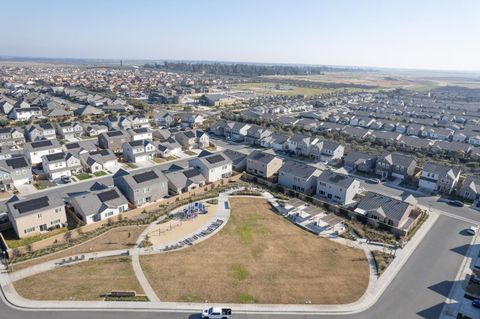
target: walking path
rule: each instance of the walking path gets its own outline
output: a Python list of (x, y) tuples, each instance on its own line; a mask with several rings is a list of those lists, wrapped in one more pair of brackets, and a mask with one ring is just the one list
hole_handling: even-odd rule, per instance
[[(419, 244), (438, 218), (439, 214), (433, 210), (425, 223), (417, 232), (411, 241), (406, 244), (404, 248), (397, 250), (396, 257), (382, 275), (377, 279), (377, 271), (373, 257), (370, 250), (371, 246), (359, 241), (352, 243), (365, 251), (371, 269), (369, 285), (362, 297), (354, 303), (339, 305), (316, 305), (306, 304), (290, 305), (248, 304), (233, 304), (229, 305), (236, 313), (260, 314), (351, 314), (363, 311), (374, 305), (379, 298)], [(145, 293), (151, 301), (142, 303), (90, 301), (81, 302), (77, 301), (56, 301), (52, 302), (27, 300), (18, 295), (13, 287), (10, 279), (17, 280), (26, 276), (30, 273), (36, 273), (41, 272), (30, 269), (34, 267), (24, 269), (17, 274), (0, 274), (0, 283), (8, 300), (14, 305), (27, 308), (60, 309), (68, 308), (74, 310), (95, 309), (99, 310), (126, 309), (172, 311), (197, 311), (204, 307), (204, 303), (187, 303), (161, 302), (146, 279), (140, 266), (139, 259), (139, 254), (161, 253), (161, 245), (148, 250), (136, 248), (130, 251), (134, 270)], [(218, 208), (211, 220), (221, 219), (226, 221), (219, 228), (205, 237), (193, 243), (202, 241), (218, 232), (226, 223), (230, 215), (228, 200), (229, 195), (238, 189), (219, 194)], [(262, 193), (263, 197), (267, 199), (274, 207), (280, 207), (271, 193)], [(139, 238), (137, 244), (141, 242), (148, 231), (148, 227)], [(340, 238), (335, 241), (344, 242)]]

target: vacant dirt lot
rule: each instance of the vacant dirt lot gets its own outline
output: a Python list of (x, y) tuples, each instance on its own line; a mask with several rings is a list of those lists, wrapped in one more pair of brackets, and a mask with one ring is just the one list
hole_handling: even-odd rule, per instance
[(20, 295), (26, 298), (36, 300), (99, 300), (103, 299), (100, 295), (116, 290), (134, 290), (138, 293), (143, 293), (133, 271), (130, 257), (122, 257), (120, 258), (111, 258), (94, 261), (87, 261), (79, 264), (63, 267), (20, 280), (14, 283), (15, 288)]
[(362, 251), (346, 247), (326, 239), (320, 238), (304, 231), (275, 214), (264, 199), (236, 198), (231, 200), (232, 214), (228, 224), (216, 235), (210, 239), (186, 250), (157, 255), (141, 256), (141, 263), (147, 277), (161, 300), (168, 301), (193, 301), (253, 303), (303, 303), (308, 300), (318, 304), (336, 304), (353, 302), (361, 296), (368, 285), (369, 269), (365, 256)]
[(113, 229), (103, 234), (84, 243), (65, 250), (20, 263), (13, 266), (13, 270), (15, 271), (37, 264), (50, 260), (56, 259), (83, 253), (99, 251), (125, 249), (130, 249), (135, 243), (137, 238), (146, 227), (146, 225), (135, 226), (126, 226)]

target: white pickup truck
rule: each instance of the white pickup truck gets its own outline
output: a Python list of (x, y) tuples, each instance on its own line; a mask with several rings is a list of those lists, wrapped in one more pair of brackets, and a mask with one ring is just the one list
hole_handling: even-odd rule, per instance
[(210, 308), (205, 308), (203, 309), (201, 314), (201, 318), (206, 319), (228, 319), (232, 318), (232, 311), (230, 308), (212, 307), (208, 307)]

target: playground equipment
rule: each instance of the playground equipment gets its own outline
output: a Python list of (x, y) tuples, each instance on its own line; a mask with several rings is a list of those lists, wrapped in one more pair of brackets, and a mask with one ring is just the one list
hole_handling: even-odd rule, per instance
[(200, 214), (207, 214), (208, 210), (203, 203), (199, 202), (195, 202), (187, 205), (187, 206), (183, 211), (183, 219), (191, 219), (195, 218)]

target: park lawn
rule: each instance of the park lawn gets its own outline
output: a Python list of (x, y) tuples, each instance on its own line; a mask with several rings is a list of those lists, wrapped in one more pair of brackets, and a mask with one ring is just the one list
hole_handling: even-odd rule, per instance
[(190, 150), (184, 150), (183, 152), (188, 155), (193, 156), (198, 154)]
[(279, 89), (276, 88), (276, 83), (270, 82), (254, 82), (248, 83), (237, 84), (232, 87), (236, 89), (246, 90), (250, 90), (254, 91), (259, 94), (272, 95), (287, 95), (291, 96), (300, 95), (308, 96), (319, 95), (334, 92), (334, 89), (326, 88), (315, 88), (301, 87), (283, 84), (279, 84), (281, 88)]
[(315, 304), (339, 304), (350, 303), (360, 298), (367, 288), (369, 279), (369, 268), (366, 257), (363, 251), (338, 244), (330, 240), (318, 237), (303, 230), (274, 213), (266, 200), (250, 198), (230, 198), (232, 212), (229, 221), (222, 230), (211, 238), (187, 249), (163, 254), (141, 256), (140, 262), (148, 280), (162, 301), (210, 302), (229, 303), (266, 303), (301, 304), (310, 301)]
[(131, 226), (126, 226), (115, 228), (85, 242), (70, 248), (54, 253), (22, 262), (13, 265), (13, 271), (17, 271), (31, 266), (51, 260), (66, 257), (83, 253), (110, 250), (128, 249), (134, 246), (137, 239), (147, 226), (147, 225), (135, 225)]
[(97, 177), (108, 175), (107, 172), (103, 171), (98, 171), (94, 173), (93, 174)]
[(9, 229), (9, 230), (2, 233), (9, 248), (12, 249), (19, 247), (28, 245), (33, 243), (68, 231), (68, 227), (61, 227), (63, 228), (54, 229), (50, 231), (40, 234), (24, 238), (18, 238), (13, 229)]
[(87, 173), (82, 173), (75, 176), (78, 180), (82, 181), (80, 180), (85, 180), (91, 178), (91, 175)]
[(134, 290), (141, 295), (143, 291), (137, 280), (133, 270), (130, 257), (116, 257), (84, 262), (68, 266), (61, 267), (29, 277), (14, 282), (14, 287), (21, 296), (28, 299), (39, 300), (103, 300), (102, 294), (110, 293), (113, 290)]

